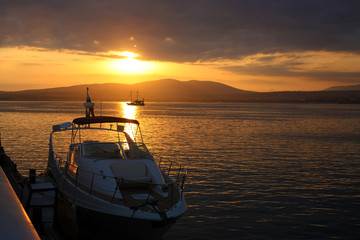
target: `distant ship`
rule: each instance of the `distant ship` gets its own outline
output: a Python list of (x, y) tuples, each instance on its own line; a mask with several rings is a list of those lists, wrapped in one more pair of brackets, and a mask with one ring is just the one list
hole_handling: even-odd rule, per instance
[(138, 90), (137, 92), (137, 96), (136, 100), (132, 101), (132, 91), (131, 94), (131, 101), (126, 104), (128, 105), (139, 106), (143, 106), (145, 105), (144, 100), (144, 98), (141, 100), (138, 99)]

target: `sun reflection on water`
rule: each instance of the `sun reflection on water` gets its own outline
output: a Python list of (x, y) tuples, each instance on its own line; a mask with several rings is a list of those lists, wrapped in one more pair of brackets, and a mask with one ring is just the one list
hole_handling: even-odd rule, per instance
[[(127, 105), (127, 103), (125, 102), (120, 102), (121, 106), (122, 116), (125, 118), (132, 119), (136, 119), (137, 109), (136, 107)], [(136, 141), (137, 134), (137, 127), (133, 124), (126, 124), (125, 127), (124, 131), (128, 133), (132, 139)]]
[(124, 118), (132, 119), (136, 119), (135, 118), (137, 112), (137, 108), (136, 107), (127, 105), (127, 103), (125, 102), (120, 102), (121, 106), (122, 114)]

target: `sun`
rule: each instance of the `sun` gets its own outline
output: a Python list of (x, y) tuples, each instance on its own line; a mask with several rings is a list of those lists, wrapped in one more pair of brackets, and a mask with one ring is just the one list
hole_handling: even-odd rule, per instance
[(123, 73), (132, 74), (137, 74), (146, 73), (149, 69), (150, 68), (146, 62), (144, 62), (137, 60), (133, 58), (125, 58), (127, 59), (123, 59), (115, 61), (115, 63), (114, 63), (117, 70)]
[(150, 73), (153, 67), (153, 63), (138, 60), (133, 57), (128, 57), (126, 58), (117, 60), (110, 62), (111, 68), (116, 72), (124, 74), (143, 74)]

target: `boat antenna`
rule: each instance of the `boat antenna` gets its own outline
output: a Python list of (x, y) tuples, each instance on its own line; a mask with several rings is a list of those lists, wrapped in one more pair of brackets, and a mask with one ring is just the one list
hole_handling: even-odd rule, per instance
[(85, 116), (88, 117), (93, 117), (95, 116), (94, 111), (94, 103), (92, 103), (89, 95), (89, 89), (87, 86), (87, 94), (86, 103), (85, 101), (84, 105), (86, 109)]

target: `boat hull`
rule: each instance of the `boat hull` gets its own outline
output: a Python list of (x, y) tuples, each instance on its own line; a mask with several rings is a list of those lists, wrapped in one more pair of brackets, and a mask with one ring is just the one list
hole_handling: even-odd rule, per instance
[(78, 233), (80, 238), (93, 239), (113, 239), (114, 237), (118, 239), (160, 239), (168, 230), (174, 224), (175, 220), (166, 222), (162, 221), (146, 220), (119, 216), (96, 211), (77, 206), (76, 208), (76, 212), (78, 227)]

